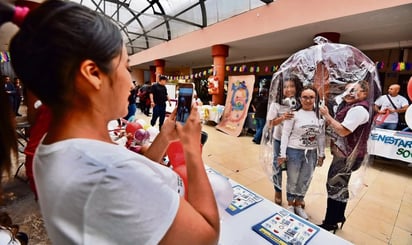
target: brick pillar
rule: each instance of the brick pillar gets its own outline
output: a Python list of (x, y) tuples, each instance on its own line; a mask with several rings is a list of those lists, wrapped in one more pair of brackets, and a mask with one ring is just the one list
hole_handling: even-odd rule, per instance
[(155, 60), (154, 63), (156, 69), (155, 70), (156, 82), (160, 81), (159, 80), (159, 76), (161, 75), (164, 75), (165, 60), (159, 59), (157, 60)]
[(217, 77), (219, 82), (218, 85), (219, 90), (218, 94), (212, 96), (212, 101), (215, 105), (219, 104), (220, 105), (224, 105), (224, 83), (225, 73), (226, 57), (228, 57), (229, 51), (229, 47), (226, 45), (213, 45), (212, 48), (213, 66), (214, 64), (215, 77)]

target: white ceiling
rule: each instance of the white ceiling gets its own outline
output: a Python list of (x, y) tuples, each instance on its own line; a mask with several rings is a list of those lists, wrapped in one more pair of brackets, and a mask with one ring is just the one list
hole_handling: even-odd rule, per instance
[[(372, 50), (392, 48), (412, 48), (412, 4), (385, 9), (364, 14), (355, 15), (323, 22), (316, 23), (297, 27), (282, 31), (228, 43), (221, 43), (229, 46), (229, 56), (226, 60), (227, 64), (242, 63), (253, 61), (258, 61), (287, 58), (292, 54), (300, 50), (313, 45), (313, 39), (314, 35), (320, 32), (337, 32), (341, 34), (340, 43), (349, 44), (361, 50)], [(181, 67), (193, 67), (191, 68), (210, 66), (212, 62), (211, 51), (210, 47), (200, 50), (168, 57), (158, 57), (166, 60), (166, 71)], [(145, 69), (154, 63), (144, 63), (137, 66)]]
[[(392, 48), (401, 48), (412, 47), (412, 3), (396, 7), (384, 9), (363, 14), (355, 15), (297, 27), (264, 35), (228, 43), (219, 43), (229, 45), (229, 57), (225, 60), (229, 64), (253, 61), (286, 58), (297, 51), (308, 47), (313, 44), (312, 39), (316, 33), (332, 31), (342, 34), (339, 42), (352, 45), (362, 50), (370, 50)], [(166, 71), (170, 70), (179, 69), (183, 67), (206, 67), (211, 65), (212, 60), (210, 47), (191, 52), (167, 57), (158, 57), (166, 60)], [(18, 29), (12, 24), (5, 24), (0, 29), (0, 51), (8, 50), (8, 43), (12, 35)], [(148, 69), (154, 63), (150, 62), (137, 65), (136, 67), (144, 69)]]

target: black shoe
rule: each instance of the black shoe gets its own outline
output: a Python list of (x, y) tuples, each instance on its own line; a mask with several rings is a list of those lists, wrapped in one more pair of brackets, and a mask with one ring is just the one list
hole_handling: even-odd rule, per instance
[(346, 222), (346, 218), (344, 216), (343, 219), (337, 223), (341, 223), (340, 228), (341, 229), (342, 229), (345, 222)]
[(336, 224), (329, 224), (323, 223), (319, 225), (318, 226), (328, 231), (333, 231), (334, 235), (337, 229), (338, 229), (338, 225)]
[(18, 117), (22, 116), (22, 114), (16, 113), (16, 116), (20, 116)]

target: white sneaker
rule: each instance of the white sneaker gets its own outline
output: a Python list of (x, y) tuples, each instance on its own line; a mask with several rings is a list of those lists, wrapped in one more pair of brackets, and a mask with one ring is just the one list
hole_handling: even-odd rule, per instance
[(288, 211), (295, 214), (295, 207), (293, 206), (288, 206), (287, 209)]
[(308, 216), (305, 212), (301, 206), (297, 206), (293, 208), (295, 208), (295, 213), (302, 218), (306, 220), (308, 220)]

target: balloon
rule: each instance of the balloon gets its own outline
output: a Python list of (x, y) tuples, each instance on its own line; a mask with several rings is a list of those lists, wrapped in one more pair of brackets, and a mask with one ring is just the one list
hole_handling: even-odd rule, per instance
[(130, 117), (129, 118), (127, 121), (130, 122), (134, 122), (135, 120), (135, 116), (133, 115)]
[(411, 76), (408, 82), (407, 88), (407, 92), (410, 100), (412, 100), (412, 76)]
[(141, 144), (148, 140), (150, 137), (150, 136), (149, 132), (145, 130), (142, 128), (135, 130), (134, 138), (136, 141), (136, 143)]
[(129, 122), (131, 123), (127, 123), (126, 128), (126, 132), (131, 134), (134, 135), (134, 134), (137, 130), (142, 128), (142, 127), (139, 123), (133, 122)]
[(217, 173), (212, 172), (208, 172), (208, 177), (216, 199), (217, 203), (222, 209), (226, 209), (231, 203), (233, 199), (233, 190), (232, 186), (226, 177), (223, 176)]
[(410, 105), (406, 111), (405, 116), (405, 120), (409, 128), (412, 129), (412, 105)]
[(160, 131), (156, 128), (152, 126), (148, 128), (147, 127), (147, 131), (148, 131), (150, 136), (149, 141), (152, 142), (159, 132)]
[(143, 128), (143, 129), (148, 130), (146, 129), (150, 127), (150, 123), (149, 125), (145, 120), (141, 119), (138, 119), (136, 122), (140, 124)]

